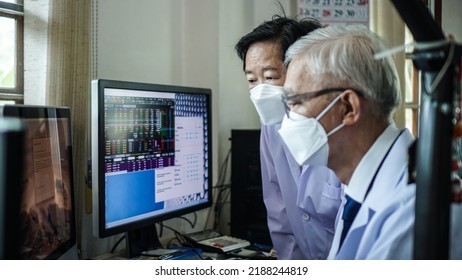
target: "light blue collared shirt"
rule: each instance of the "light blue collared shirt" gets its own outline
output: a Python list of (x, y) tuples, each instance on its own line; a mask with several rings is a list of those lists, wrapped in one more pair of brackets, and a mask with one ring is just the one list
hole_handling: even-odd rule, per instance
[(261, 141), (260, 145), (263, 191), (268, 217), (268, 225), (273, 243), (278, 259), (326, 259), (332, 242), (335, 220), (341, 201), (343, 190), (335, 174), (326, 167), (305, 166), (301, 168), (293, 158), (279, 134), (281, 123), (273, 125), (261, 125)]

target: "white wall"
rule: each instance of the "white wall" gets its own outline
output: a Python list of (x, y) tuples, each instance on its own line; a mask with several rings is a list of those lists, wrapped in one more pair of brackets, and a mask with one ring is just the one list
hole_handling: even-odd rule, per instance
[(48, 22), (49, 0), (42, 0), (38, 1), (30, 0), (24, 0), (24, 68), (25, 72), (24, 79), (24, 88), (25, 94), (24, 103), (26, 104), (45, 105), (46, 76), (47, 54), (47, 40)]
[(457, 42), (462, 42), (462, 1), (458, 0), (442, 0), (442, 27), (445, 34), (453, 34)]

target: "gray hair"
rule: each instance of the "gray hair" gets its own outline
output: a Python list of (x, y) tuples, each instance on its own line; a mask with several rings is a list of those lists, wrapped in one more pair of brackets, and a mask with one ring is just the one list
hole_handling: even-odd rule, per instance
[(364, 95), (375, 103), (377, 107), (375, 111), (379, 117), (390, 118), (394, 111), (401, 103), (401, 97), (400, 86), (395, 65), (391, 57), (375, 60), (373, 55), (388, 48), (385, 43), (377, 34), (370, 31), (367, 27), (360, 25), (334, 25), (318, 29), (299, 39), (286, 51), (285, 63), (286, 67), (296, 57), (300, 56), (307, 65), (307, 71), (313, 75), (313, 83), (324, 87), (350, 86), (354, 89), (361, 91)]

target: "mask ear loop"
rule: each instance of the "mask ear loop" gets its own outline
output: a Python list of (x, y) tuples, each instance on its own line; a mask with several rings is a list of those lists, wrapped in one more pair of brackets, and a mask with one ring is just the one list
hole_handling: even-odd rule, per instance
[[(340, 99), (344, 94), (342, 93), (333, 100), (316, 118), (316, 121), (320, 121), (318, 120), (323, 117)], [(327, 132), (327, 137), (328, 137), (339, 130), (345, 126), (343, 123), (341, 124), (328, 133)]]
[(327, 132), (327, 137), (328, 137), (336, 132), (345, 126), (345, 124), (343, 123), (341, 124), (328, 133)]
[(335, 98), (316, 118), (317, 122), (318, 121), (332, 108), (343, 95), (344, 94), (341, 94)]

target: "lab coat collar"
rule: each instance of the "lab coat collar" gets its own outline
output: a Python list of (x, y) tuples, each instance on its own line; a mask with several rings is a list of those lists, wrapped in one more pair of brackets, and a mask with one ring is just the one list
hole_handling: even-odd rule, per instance
[(363, 203), (367, 193), (369, 185), (371, 184), (375, 174), (380, 166), (382, 160), (400, 133), (400, 131), (392, 122), (377, 139), (361, 160), (354, 172), (348, 185), (345, 190), (345, 193), (359, 203)]

